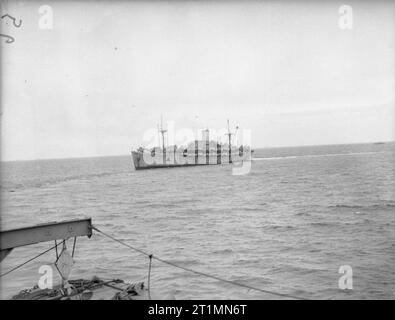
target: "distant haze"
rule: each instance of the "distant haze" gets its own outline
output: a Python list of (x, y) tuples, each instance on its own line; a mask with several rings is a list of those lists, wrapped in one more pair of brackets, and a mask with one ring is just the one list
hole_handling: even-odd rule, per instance
[(80, 157), (125, 154), (142, 144), (144, 132), (156, 126), (162, 113), (164, 121), (174, 121), (176, 128), (226, 128), (226, 119), (230, 119), (232, 125), (251, 130), (253, 147), (287, 146), (387, 141), (395, 139), (395, 3), (391, 1), (347, 1), (353, 10), (353, 28), (344, 30), (338, 26), (340, 2), (286, 1), (217, 1), (148, 1), (144, 2), (110, 1), (87, 2), (47, 1), (53, 11), (53, 30), (42, 30), (38, 27), (40, 2), (3, 1), (1, 11), (23, 21), (21, 28), (15, 28), (10, 20), (2, 19), (1, 33), (12, 35), (16, 42), (8, 44), (1, 38), (2, 113), (1, 124), (2, 160)]

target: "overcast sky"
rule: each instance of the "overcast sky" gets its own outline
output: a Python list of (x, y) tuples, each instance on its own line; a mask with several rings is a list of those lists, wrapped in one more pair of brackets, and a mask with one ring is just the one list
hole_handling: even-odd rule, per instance
[[(53, 30), (42, 30), (38, 27), (40, 2), (29, 1), (23, 2), (14, 1), (2, 5), (1, 11), (24, 21), (19, 29), (4, 18), (1, 22), (1, 33), (12, 35), (16, 42), (8, 44), (1, 37), (2, 115), (1, 122), (2, 160), (58, 158), (128, 154), (132, 146), (137, 147), (142, 143), (144, 132), (156, 126), (162, 113), (165, 120), (175, 121), (176, 128), (207, 126), (216, 129), (224, 128), (228, 117), (234, 125), (252, 130), (252, 147), (288, 146), (386, 141), (395, 139), (395, 58), (395, 5), (393, 1), (322, 1), (316, 2), (264, 1), (238, 2), (217, 1), (126, 2), (102, 1), (96, 3), (47, 1), (53, 11)], [(353, 12), (353, 27), (350, 31), (339, 28), (339, 7), (343, 4), (351, 5)]]

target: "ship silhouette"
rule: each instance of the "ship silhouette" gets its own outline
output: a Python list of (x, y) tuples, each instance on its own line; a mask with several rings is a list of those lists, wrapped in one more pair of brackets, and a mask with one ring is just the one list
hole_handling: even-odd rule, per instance
[(246, 161), (250, 161), (252, 156), (253, 151), (249, 145), (242, 145), (238, 146), (232, 143), (232, 136), (237, 134), (238, 126), (233, 134), (230, 130), (228, 119), (228, 131), (226, 134), (228, 138), (228, 143), (219, 143), (218, 141), (210, 140), (209, 134), (209, 129), (203, 130), (203, 140), (193, 140), (185, 146), (179, 146), (175, 145), (169, 146), (165, 146), (165, 135), (167, 131), (163, 127), (162, 119), (161, 124), (158, 128), (158, 132), (161, 136), (162, 146), (149, 149), (141, 147), (131, 152), (133, 165), (136, 170), (162, 168), (184, 167), (193, 166), (210, 165), (231, 164)]

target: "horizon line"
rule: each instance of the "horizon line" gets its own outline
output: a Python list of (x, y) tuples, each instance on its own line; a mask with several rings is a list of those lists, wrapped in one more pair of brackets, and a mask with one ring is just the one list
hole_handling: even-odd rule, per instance
[[(395, 140), (383, 140), (379, 141), (360, 142), (346, 143), (340, 143), (318, 144), (295, 145), (279, 146), (252, 147), (251, 149), (270, 149), (289, 148), (310, 147), (329, 146), (352, 145), (364, 144), (389, 143), (394, 143)], [(81, 156), (62, 157), (46, 158), (26, 159), (22, 159), (4, 160), (0, 159), (0, 163), (15, 162), (35, 161), (58, 160), (63, 160), (84, 159), (99, 158), (114, 157), (118, 157), (127, 156), (127, 154), (111, 154), (107, 155), (103, 155)]]

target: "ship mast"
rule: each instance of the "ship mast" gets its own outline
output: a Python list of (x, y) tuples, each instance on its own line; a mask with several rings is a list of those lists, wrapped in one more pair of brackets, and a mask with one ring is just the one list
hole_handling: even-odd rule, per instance
[(232, 163), (231, 148), (231, 137), (233, 133), (230, 132), (229, 119), (227, 121), (228, 131), (227, 136), (228, 134), (229, 148), (229, 163)]
[(163, 165), (167, 164), (166, 163), (166, 154), (165, 145), (164, 134), (168, 131), (163, 128), (163, 118), (161, 114), (161, 124), (159, 132), (161, 133), (162, 137), (162, 145), (163, 161)]
[(209, 144), (210, 146), (209, 141), (209, 130), (207, 126), (206, 129), (207, 130), (202, 131), (205, 133), (206, 149), (206, 164), (208, 165), (210, 163), (209, 152), (210, 151)]

